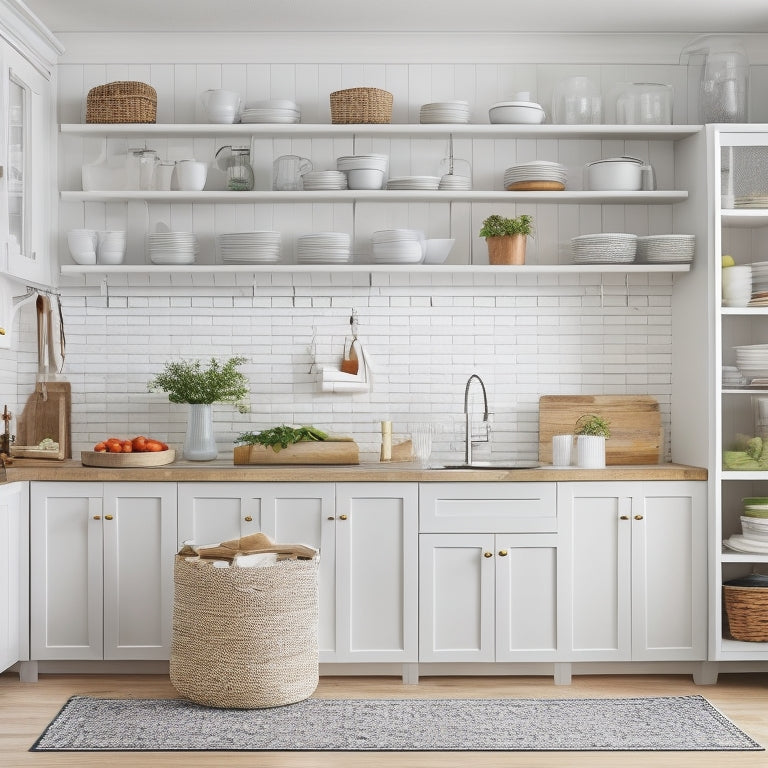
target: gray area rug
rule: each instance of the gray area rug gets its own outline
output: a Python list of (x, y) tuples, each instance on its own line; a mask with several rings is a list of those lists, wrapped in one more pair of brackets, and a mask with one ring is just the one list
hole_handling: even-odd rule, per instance
[(762, 746), (746, 735), (701, 696), (604, 699), (310, 699), (283, 707), (245, 710), (208, 708), (180, 699), (105, 699), (73, 696), (33, 746), (30, 751), (472, 751), (706, 751), (763, 750)]

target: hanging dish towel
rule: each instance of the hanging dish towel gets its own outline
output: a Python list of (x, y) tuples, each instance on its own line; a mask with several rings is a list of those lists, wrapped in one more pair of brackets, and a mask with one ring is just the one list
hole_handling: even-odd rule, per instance
[(346, 359), (358, 359), (358, 370), (356, 374), (346, 372), (335, 368), (323, 367), (319, 369), (318, 379), (321, 391), (341, 393), (346, 392), (366, 392), (372, 389), (372, 372), (362, 344), (359, 339), (355, 338), (350, 346), (349, 352), (345, 355)]

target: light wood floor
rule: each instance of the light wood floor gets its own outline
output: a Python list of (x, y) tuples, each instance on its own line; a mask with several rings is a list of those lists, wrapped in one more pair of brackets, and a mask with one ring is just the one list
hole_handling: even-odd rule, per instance
[[(469, 766), (480, 768), (553, 768), (654, 766), (658, 768), (685, 766), (728, 768), (768, 767), (768, 752), (669, 752), (467, 753), (336, 753), (332, 752), (210, 753), (29, 753), (28, 749), (71, 694), (118, 697), (165, 698), (177, 696), (166, 676), (122, 675), (41, 675), (39, 683), (20, 683), (17, 674), (0, 675), (0, 766), (7, 768), (67, 766), (108, 768), (174, 766), (276, 768), (369, 768), (381, 766), (403, 768), (449, 768)], [(315, 697), (332, 698), (456, 697), (595, 698), (638, 696), (702, 695), (754, 739), (768, 747), (768, 674), (721, 675), (717, 686), (697, 686), (686, 676), (574, 676), (572, 685), (555, 687), (549, 677), (422, 678), (418, 686), (404, 686), (398, 678), (323, 677)]]

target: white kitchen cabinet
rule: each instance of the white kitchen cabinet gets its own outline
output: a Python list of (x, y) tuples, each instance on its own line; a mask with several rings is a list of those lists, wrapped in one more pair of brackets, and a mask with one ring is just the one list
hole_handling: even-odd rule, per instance
[(414, 662), (417, 654), (417, 484), (367, 483), (267, 483), (179, 483), (179, 542), (215, 543), (262, 530), (276, 542), (308, 544), (320, 551), (319, 592), (319, 642), (320, 662)]
[(30, 492), (30, 534), (33, 559), (31, 566), (31, 659), (36, 660), (57, 659), (76, 660), (168, 659), (170, 651), (173, 586), (173, 560), (176, 549), (176, 483), (32, 482)]
[(706, 539), (707, 531), (706, 483), (700, 482), (583, 482), (558, 484), (558, 508), (563, 538), (568, 550), (562, 559), (569, 590), (569, 661), (662, 661), (706, 659), (707, 585)]
[(29, 572), (28, 484), (24, 481), (0, 485), (0, 551), (2, 555), (0, 565), (0, 672), (20, 661), (29, 660), (29, 637), (28, 630), (29, 602), (28, 598)]
[(557, 661), (561, 658), (564, 638), (563, 609), (560, 594), (563, 588), (558, 564), (559, 539), (555, 483), (430, 483), (421, 485), (420, 511), (419, 658), (420, 662)]
[(52, 135), (52, 89), (49, 79), (11, 44), (0, 38), (0, 74), (2, 81), (0, 100), (2, 107), (0, 161), (3, 171), (0, 181), (0, 271), (18, 279), (49, 286), (52, 276), (49, 251), (51, 212), (51, 174), (55, 171)]

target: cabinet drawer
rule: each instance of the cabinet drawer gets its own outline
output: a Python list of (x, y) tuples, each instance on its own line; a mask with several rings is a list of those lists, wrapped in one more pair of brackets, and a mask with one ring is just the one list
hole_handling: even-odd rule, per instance
[(504, 533), (557, 532), (556, 483), (481, 482), (477, 483), (420, 483), (420, 532), (483, 532)]

